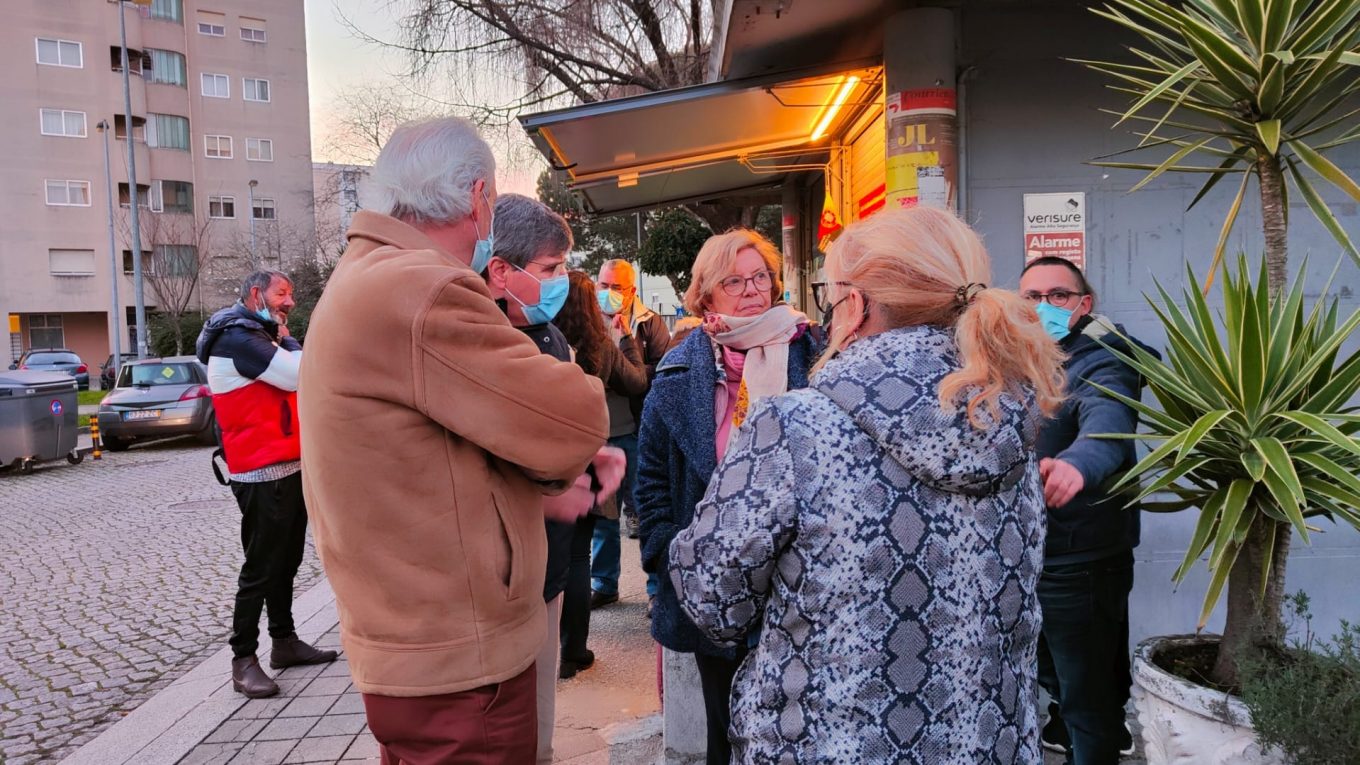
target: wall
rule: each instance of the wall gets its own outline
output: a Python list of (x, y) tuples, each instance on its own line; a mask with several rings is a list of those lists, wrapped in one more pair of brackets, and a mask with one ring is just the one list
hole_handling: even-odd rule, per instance
[[(1090, 167), (1085, 161), (1134, 145), (1138, 139), (1097, 108), (1122, 108), (1122, 95), (1105, 90), (1100, 76), (1062, 58), (1107, 58), (1120, 41), (1113, 25), (1080, 8), (1044, 10), (1028, 2), (1009, 9), (963, 12), (961, 67), (974, 67), (966, 83), (965, 139), (967, 143), (966, 215), (985, 236), (994, 262), (994, 282), (1014, 287), (1022, 267), (1022, 193), (1085, 191), (1088, 209), (1088, 275), (1100, 297), (1099, 310), (1124, 323), (1133, 334), (1159, 349), (1165, 340), (1143, 295), (1154, 288), (1154, 276), (1174, 295), (1184, 286), (1186, 259), (1203, 272), (1208, 266), (1224, 214), (1237, 188), (1226, 180), (1189, 213), (1185, 210), (1204, 178), (1167, 175), (1133, 195), (1126, 193), (1141, 174)], [(1153, 634), (1193, 632), (1208, 579), (1202, 566), (1173, 594), (1170, 577), (1182, 557), (1195, 520), (1193, 514), (1145, 515), (1132, 604), (1132, 641)], [(1337, 619), (1360, 619), (1360, 606), (1339, 582), (1352, 581), (1360, 568), (1360, 533), (1317, 518), (1324, 533), (1315, 535), (1312, 548), (1294, 540), (1287, 590), (1307, 590), (1314, 600), (1315, 628), (1326, 635), (1334, 631)], [(1299, 199), (1291, 207), (1291, 265), (1296, 272), (1307, 255), (1307, 283), (1320, 286), (1344, 254)], [(1245, 204), (1229, 248), (1258, 256), (1261, 250), (1259, 204), (1251, 197)], [(1360, 268), (1343, 261), (1333, 289), (1343, 296), (1342, 311), (1355, 311)], [(1360, 236), (1360, 210), (1337, 191), (1324, 192), (1353, 238)], [(1360, 145), (1329, 155), (1354, 177), (1360, 174)], [(1222, 626), (1221, 605), (1209, 628)]]

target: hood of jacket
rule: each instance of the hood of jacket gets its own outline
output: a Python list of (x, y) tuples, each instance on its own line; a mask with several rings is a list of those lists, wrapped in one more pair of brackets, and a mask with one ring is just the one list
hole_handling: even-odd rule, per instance
[(237, 326), (266, 333), (272, 338), (277, 338), (278, 326), (274, 321), (265, 322), (248, 310), (240, 301), (214, 313), (204, 325), (196, 341), (196, 355), (199, 361), (206, 365), (216, 342), (229, 327)]
[(1069, 359), (1068, 366), (1079, 366), (1079, 360), (1083, 357), (1096, 352), (1105, 352), (1109, 349), (1131, 356), (1135, 345), (1151, 355), (1160, 358), (1160, 352), (1129, 335), (1123, 326), (1100, 314), (1089, 314), (1074, 327), (1074, 331), (1060, 342), (1060, 346)]
[(1029, 463), (1039, 420), (1032, 395), (1002, 395), (996, 417), (983, 416), (990, 426), (981, 430), (969, 423), (964, 405), (949, 410), (941, 406), (938, 396), (939, 382), (959, 367), (956, 344), (950, 331), (932, 327), (910, 327), (887, 331), (856, 342), (825, 366), (811, 384), (846, 412), (856, 425), (919, 481), (944, 491), (975, 496), (990, 495), (1011, 487), (1022, 478)]

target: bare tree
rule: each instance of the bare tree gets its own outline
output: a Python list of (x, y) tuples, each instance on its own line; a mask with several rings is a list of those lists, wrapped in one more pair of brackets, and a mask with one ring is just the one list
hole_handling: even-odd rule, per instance
[[(400, 38), (394, 41), (377, 39), (350, 23), (350, 28), (360, 38), (408, 53), (410, 79), (430, 85), (450, 85), (454, 93), (438, 102), (472, 115), (484, 125), (508, 125), (522, 111), (564, 106), (703, 83), (724, 0), (389, 0), (389, 6), (399, 18)], [(759, 205), (723, 201), (686, 206), (717, 231), (755, 224)]]
[(393, 130), (402, 123), (431, 116), (436, 112), (430, 103), (416, 97), (397, 84), (372, 82), (344, 90), (329, 106), (329, 135), (323, 146), (328, 155), (344, 163), (361, 164), (372, 164)]
[(150, 259), (144, 263), (143, 277), (155, 296), (159, 312), (166, 317), (173, 332), (176, 356), (185, 352), (182, 318), (194, 307), (205, 268), (216, 256), (212, 235), (213, 220), (204, 215), (188, 213), (153, 213), (140, 216), (144, 240), (149, 246)]

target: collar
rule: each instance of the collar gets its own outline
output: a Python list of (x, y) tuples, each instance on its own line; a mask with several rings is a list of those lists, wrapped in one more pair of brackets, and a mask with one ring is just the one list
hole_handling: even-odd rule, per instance
[(362, 238), (402, 250), (432, 250), (451, 263), (470, 270), (468, 266), (414, 226), (393, 217), (366, 210), (362, 210), (355, 213), (346, 236), (347, 240)]

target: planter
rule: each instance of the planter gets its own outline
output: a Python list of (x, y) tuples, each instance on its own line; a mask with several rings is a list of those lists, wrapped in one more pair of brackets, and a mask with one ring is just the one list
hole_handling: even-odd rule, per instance
[(1257, 743), (1248, 708), (1236, 697), (1194, 683), (1164, 670), (1153, 661), (1154, 656), (1170, 648), (1218, 643), (1217, 636), (1178, 635), (1151, 638), (1140, 643), (1134, 654), (1132, 693), (1142, 732), (1147, 765), (1285, 765), (1287, 760), (1276, 750), (1263, 751)]

